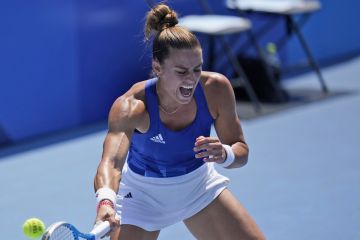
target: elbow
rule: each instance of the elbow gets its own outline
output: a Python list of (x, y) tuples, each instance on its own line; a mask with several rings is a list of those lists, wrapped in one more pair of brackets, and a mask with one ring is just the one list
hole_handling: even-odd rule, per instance
[(248, 163), (249, 159), (249, 146), (246, 144), (245, 143), (244, 150), (244, 154), (242, 158), (243, 158), (243, 166), (244, 166)]
[(248, 155), (247, 154), (244, 158), (242, 167), (243, 166), (245, 166), (248, 162)]
[(247, 152), (243, 154), (240, 158), (238, 162), (238, 166), (236, 167), (241, 167), (245, 166), (248, 162), (248, 152)]
[(245, 144), (241, 147), (241, 151), (238, 152), (235, 163), (231, 167), (235, 168), (239, 168), (244, 166), (248, 163), (249, 149), (247, 145)]
[(246, 144), (245, 146), (244, 157), (242, 158), (244, 158), (243, 162), (244, 160), (244, 164), (245, 166), (248, 162), (249, 156), (249, 148)]

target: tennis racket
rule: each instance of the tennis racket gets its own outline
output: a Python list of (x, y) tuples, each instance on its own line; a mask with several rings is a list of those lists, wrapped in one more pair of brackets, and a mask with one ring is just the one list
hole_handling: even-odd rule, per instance
[(90, 240), (97, 240), (103, 237), (109, 232), (110, 228), (110, 223), (107, 221), (105, 221), (94, 227), (92, 231), (89, 233), (83, 233), (77, 230), (76, 227), (69, 223), (65, 222), (57, 222), (49, 226), (42, 238), (42, 240), (77, 240), (81, 239)]

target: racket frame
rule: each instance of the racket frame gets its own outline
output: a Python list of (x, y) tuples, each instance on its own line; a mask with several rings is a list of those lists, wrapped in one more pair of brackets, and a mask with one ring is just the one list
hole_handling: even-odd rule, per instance
[(43, 234), (42, 239), (43, 240), (51, 240), (52, 235), (57, 229), (61, 227), (65, 227), (69, 229), (73, 235), (74, 239), (75, 240), (79, 240), (79, 238), (85, 239), (88, 240), (95, 240), (99, 239), (105, 235), (110, 229), (110, 225), (108, 221), (105, 221), (94, 227), (94, 229), (89, 233), (83, 233), (78, 230), (75, 226), (69, 223), (62, 221), (58, 222), (56, 222), (49, 226), (45, 233)]

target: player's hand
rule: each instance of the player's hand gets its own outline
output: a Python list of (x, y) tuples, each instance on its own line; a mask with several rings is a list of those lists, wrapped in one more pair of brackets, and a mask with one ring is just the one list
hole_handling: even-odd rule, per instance
[(116, 212), (111, 206), (107, 205), (101, 205), (98, 210), (95, 222), (95, 225), (99, 224), (101, 222), (105, 221), (109, 221), (111, 228), (111, 232), (117, 231), (120, 226), (120, 221), (119, 217), (116, 213)]
[(216, 137), (207, 137), (201, 136), (196, 139), (194, 149), (193, 149), (196, 154), (195, 155), (196, 158), (202, 158), (206, 162), (210, 162), (223, 163), (225, 160), (227, 156), (222, 144), (218, 138)]

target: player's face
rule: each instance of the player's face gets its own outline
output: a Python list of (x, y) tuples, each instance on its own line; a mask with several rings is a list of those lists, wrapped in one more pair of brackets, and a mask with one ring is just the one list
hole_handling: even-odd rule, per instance
[(170, 49), (168, 58), (164, 59), (162, 64), (154, 60), (153, 66), (154, 70), (162, 81), (163, 86), (162, 90), (166, 91), (166, 95), (170, 96), (175, 102), (182, 104), (186, 104), (190, 102), (193, 96), (195, 88), (199, 81), (201, 73), (203, 60), (202, 57), (202, 51), (200, 47), (198, 47), (191, 49)]

